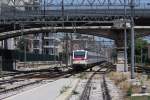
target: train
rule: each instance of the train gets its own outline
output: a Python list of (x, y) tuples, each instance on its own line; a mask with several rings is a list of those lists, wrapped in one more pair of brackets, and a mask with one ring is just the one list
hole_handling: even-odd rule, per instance
[[(0, 65), (2, 66), (2, 70), (7, 71), (28, 71), (37, 70), (48, 69), (53, 63), (60, 63), (62, 57), (58, 58), (56, 55), (56, 61), (54, 62), (54, 55), (47, 55), (41, 54), (27, 53), (26, 56), (26, 66), (24, 66), (24, 52), (20, 52), (16, 50), (12, 50), (0, 49)], [(74, 50), (73, 53), (73, 69), (83, 69), (88, 68), (107, 60), (105, 56), (104, 58), (104, 55), (98, 53), (85, 50)], [(43, 65), (42, 66), (42, 67), (39, 66)]]
[(106, 61), (106, 57), (104, 57), (104, 55), (99, 54), (101, 53), (92, 52), (85, 50), (74, 50), (73, 53), (73, 68), (74, 70), (78, 70), (90, 68), (96, 65), (101, 63), (102, 62)]

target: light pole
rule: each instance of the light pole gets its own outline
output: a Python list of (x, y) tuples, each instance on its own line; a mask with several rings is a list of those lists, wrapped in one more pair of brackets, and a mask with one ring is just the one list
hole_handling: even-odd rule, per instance
[(134, 0), (131, 0), (131, 79), (134, 79), (135, 78), (135, 74), (134, 76), (135, 73), (134, 74), (135, 63), (135, 39), (134, 26)]
[(68, 33), (66, 33), (66, 66), (68, 69), (68, 59), (69, 61), (68, 56), (68, 46), (69, 48), (68, 43)]
[(143, 50), (141, 46), (141, 62), (142, 70), (143, 72), (143, 66), (144, 68), (143, 63)]
[(2, 66), (2, 56), (0, 56), (0, 77), (3, 77)]
[(126, 0), (124, 0), (124, 22), (125, 20), (124, 25), (124, 60), (125, 58), (124, 63), (124, 70), (126, 73), (127, 69), (127, 34), (126, 21)]
[(14, 5), (13, 10), (14, 18), (15, 20), (16, 12), (16, 0), (13, 1), (13, 7)]
[(26, 53), (26, 49), (27, 43), (26, 45), (27, 42), (23, 32), (24, 26), (25, 25), (21, 25), (21, 32), (22, 38), (24, 41), (24, 68), (26, 68), (26, 58), (27, 60)]
[(70, 52), (71, 60), (71, 67), (73, 67), (73, 35), (72, 37), (73, 33), (71, 33), (71, 42), (70, 40), (71, 44), (70, 42), (71, 50), (71, 54)]
[(45, 4), (46, 4), (45, 0), (44, 0), (44, 17), (45, 19), (46, 9), (46, 5)]
[(24, 66), (26, 69), (26, 62), (27, 58), (26, 55), (26, 51), (27, 43), (26, 45), (27, 41), (25, 37), (24, 35)]

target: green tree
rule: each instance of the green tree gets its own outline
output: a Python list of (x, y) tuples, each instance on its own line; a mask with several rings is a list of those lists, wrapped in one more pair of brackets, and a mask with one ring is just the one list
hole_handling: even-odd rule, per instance
[[(147, 45), (148, 45), (147, 41), (140, 38), (139, 38), (137, 39), (136, 40), (135, 50), (136, 56), (136, 62), (139, 63), (141, 62), (141, 58), (144, 58), (142, 59), (144, 60), (142, 61), (147, 62)], [(141, 57), (141, 52), (142, 52), (143, 56)], [(142, 50), (142, 51), (141, 51), (141, 50)]]
[(26, 47), (26, 51), (30, 51), (29, 50), (28, 46), (29, 48), (28, 44), (29, 46), (29, 41), (27, 39), (21, 38), (20, 39), (17, 44), (17, 48), (22, 51), (24, 51), (25, 46)]
[(113, 49), (111, 54), (111, 58), (114, 59), (114, 62), (117, 62), (117, 51), (114, 49)]
[[(143, 60), (147, 62), (148, 61), (147, 58), (148, 60), (147, 53), (148, 50), (147, 49), (148, 42), (147, 41), (142, 39), (143, 38), (137, 38), (135, 42), (135, 55), (136, 63), (141, 63), (141, 49), (143, 53)], [(130, 63), (131, 59), (130, 61), (131, 57), (131, 43), (129, 40), (128, 48), (129, 46), (128, 53), (128, 59)]]
[(137, 40), (136, 38), (136, 42), (135, 45), (136, 43), (135, 47), (136, 51), (137, 54), (141, 54), (140, 50), (141, 50), (142, 47), (143, 49), (146, 48), (147, 44), (148, 45), (147, 41), (140, 38), (138, 38)]

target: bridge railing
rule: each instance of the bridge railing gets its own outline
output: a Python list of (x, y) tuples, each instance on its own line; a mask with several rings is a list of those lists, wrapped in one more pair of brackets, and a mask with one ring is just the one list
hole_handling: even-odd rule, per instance
[[(38, 18), (38, 17), (42, 18), (48, 16), (59, 16), (59, 18), (62, 14), (63, 12), (64, 16), (119, 16), (124, 15), (124, 7), (126, 7), (127, 11), (127, 15), (130, 16), (130, 4), (131, 0), (63, 0), (65, 2), (61, 2), (63, 1), (61, 0), (41, 0), (41, 2), (25, 2), (25, 0), (16, 0), (16, 2), (12, 2), (15, 0), (11, 0), (5, 1), (7, 0), (4, 0), (0, 1), (0, 19), (9, 19), (28, 18)], [(150, 4), (146, 2), (140, 2), (140, 0), (135, 0), (134, 4), (135, 8), (135, 15), (138, 16), (149, 16), (150, 14)]]

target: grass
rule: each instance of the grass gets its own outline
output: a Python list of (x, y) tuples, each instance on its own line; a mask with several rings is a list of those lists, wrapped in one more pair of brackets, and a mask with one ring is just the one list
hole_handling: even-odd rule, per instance
[(87, 79), (86, 74), (84, 71), (83, 73), (81, 73), (78, 77), (78, 78), (83, 79)]
[(74, 90), (72, 91), (72, 95), (78, 95), (80, 93)]
[(127, 96), (131, 96), (133, 92), (132, 89), (132, 87), (128, 88), (128, 89), (126, 93)]
[(147, 78), (147, 80), (150, 80), (150, 75), (148, 75)]
[[(128, 73), (116, 72), (112, 72), (108, 74), (108, 77), (112, 80), (114, 81), (115, 85), (119, 87), (125, 95), (124, 95), (126, 99), (124, 100), (130, 100), (130, 96), (134, 93), (139, 93), (141, 91), (141, 87), (139, 86), (132, 86), (132, 85), (129, 80), (130, 78), (130, 74)], [(137, 75), (138, 79), (140, 76), (141, 75)], [(141, 83), (142, 85), (142, 80)]]
[(61, 88), (63, 89), (60, 90), (60, 94), (64, 93), (65, 92), (70, 88), (69, 86), (65, 86)]
[(131, 97), (131, 100), (150, 100), (150, 96), (134, 96), (136, 97)]
[(114, 84), (117, 85), (118, 85), (123, 82), (127, 80), (128, 79), (128, 75), (123, 73), (117, 72), (112, 72), (107, 76), (116, 83)]
[[(130, 81), (130, 73), (114, 72), (112, 72), (108, 74), (108, 77), (112, 80), (114, 81), (115, 85), (119, 87), (125, 95), (124, 96), (124, 100), (150, 100), (150, 96), (148, 97), (149, 96), (144, 96), (138, 97), (140, 96), (135, 97), (131, 97), (131, 95), (137, 93), (141, 93), (141, 86), (145, 85), (145, 84), (149, 86), (150, 86), (149, 83), (150, 85), (150, 75), (144, 75), (144, 76), (141, 74), (140, 73), (136, 74), (136, 79), (138, 79), (140, 84), (138, 85), (132, 85)], [(149, 90), (148, 90), (147, 91), (149, 94), (150, 92)]]

